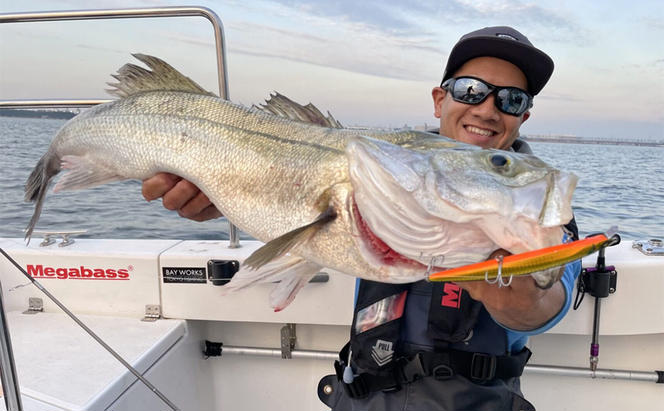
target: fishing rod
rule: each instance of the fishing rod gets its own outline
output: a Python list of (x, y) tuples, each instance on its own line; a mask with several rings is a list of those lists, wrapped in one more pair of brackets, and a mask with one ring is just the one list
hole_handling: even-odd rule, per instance
[[(73, 320), (107, 351), (114, 357), (128, 370), (150, 390), (174, 411), (180, 411), (180, 409), (174, 404), (162, 393), (142, 375), (88, 327), (73, 313), (34, 278), (30, 275), (9, 255), (0, 247), (0, 252), (27, 278), (41, 291)], [(11, 406), (15, 408), (10, 408), (8, 403), (8, 411), (22, 411), (22, 407), (20, 401), (20, 396), (18, 393), (18, 383), (15, 377), (15, 370), (12, 384), (19, 399)], [(4, 310), (1, 305), (3, 328), (5, 323)], [(11, 344), (8, 344), (9, 348), (7, 352), (11, 357)], [(3, 366), (3, 385), (5, 384), (5, 372)], [(9, 342), (9, 334), (7, 333), (6, 337)], [(9, 360), (13, 365), (13, 357)], [(3, 346), (3, 354), (6, 353)]]

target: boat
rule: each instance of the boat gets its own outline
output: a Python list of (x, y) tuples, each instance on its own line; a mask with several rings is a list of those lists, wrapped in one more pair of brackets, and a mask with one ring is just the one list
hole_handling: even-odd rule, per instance
[[(23, 238), (0, 238), (0, 248), (8, 257), (0, 256), (1, 313), (0, 348), (4, 400), (0, 410), (86, 411), (173, 410), (325, 410), (316, 393), (320, 377), (333, 373), (333, 361), (349, 337), (356, 279), (328, 269), (322, 270), (288, 308), (276, 314), (267, 303), (271, 284), (261, 284), (236, 294), (221, 296), (228, 268), (240, 263), (263, 244), (257, 241), (239, 241), (235, 230), (228, 241), (161, 239), (120, 240), (76, 238), (81, 233), (53, 227), (54, 231), (38, 233), (27, 247)], [(659, 409), (664, 402), (664, 308), (664, 247), (660, 239), (624, 241), (602, 251), (603, 263), (596, 254), (583, 258), (583, 267), (590, 267), (585, 296), (555, 328), (528, 340), (533, 355), (522, 377), (523, 394), (541, 411)], [(100, 10), (0, 15), (0, 22), (142, 17), (149, 16), (202, 16), (212, 23), (216, 37), (220, 95), (227, 96), (223, 32), (219, 17), (209, 9), (198, 7), (175, 7), (171, 8)], [(86, 106), (104, 101), (52, 101), (0, 102), (0, 107), (55, 107)], [(36, 287), (34, 279), (49, 295)]]

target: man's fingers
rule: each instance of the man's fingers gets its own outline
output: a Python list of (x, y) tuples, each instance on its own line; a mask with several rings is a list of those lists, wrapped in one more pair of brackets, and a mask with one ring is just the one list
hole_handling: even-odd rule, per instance
[(202, 210), (201, 212), (188, 218), (194, 221), (201, 222), (221, 217), (222, 213), (213, 205), (211, 205)]
[(197, 187), (192, 183), (176, 175), (168, 173), (159, 173), (154, 176), (143, 181), (142, 188), (142, 193), (145, 199), (150, 201), (161, 198), (164, 208), (171, 210), (177, 210), (180, 216), (199, 222), (221, 217), (222, 215), (210, 201), (208, 197)]
[(212, 204), (207, 196), (200, 190), (195, 197), (191, 199), (185, 204), (181, 207), (178, 210), (179, 215), (186, 218), (192, 218), (201, 213), (201, 212)]
[(160, 198), (177, 184), (182, 179), (178, 176), (167, 173), (159, 173), (154, 176), (143, 181), (142, 188), (142, 195), (147, 201), (151, 201)]
[(192, 183), (186, 180), (181, 179), (169, 190), (164, 194), (162, 200), (164, 208), (171, 210), (179, 210), (186, 204), (197, 196), (201, 191)]

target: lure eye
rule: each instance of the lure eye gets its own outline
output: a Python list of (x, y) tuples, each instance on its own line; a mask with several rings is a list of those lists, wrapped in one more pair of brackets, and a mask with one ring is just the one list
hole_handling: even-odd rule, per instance
[(493, 166), (502, 168), (506, 166), (509, 162), (508, 158), (505, 156), (501, 154), (495, 154), (491, 156), (490, 160)]

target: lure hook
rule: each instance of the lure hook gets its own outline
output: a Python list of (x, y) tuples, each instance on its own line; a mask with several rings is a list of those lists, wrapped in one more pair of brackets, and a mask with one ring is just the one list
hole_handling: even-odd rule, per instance
[(488, 279), (488, 271), (485, 271), (485, 281), (489, 284), (496, 284), (497, 282), (499, 288), (502, 287), (507, 287), (511, 284), (513, 279), (513, 275), (510, 275), (508, 282), (503, 281), (502, 271), (503, 261), (503, 255), (499, 255), (495, 258), (498, 263), (498, 268), (496, 277), (493, 281)]

